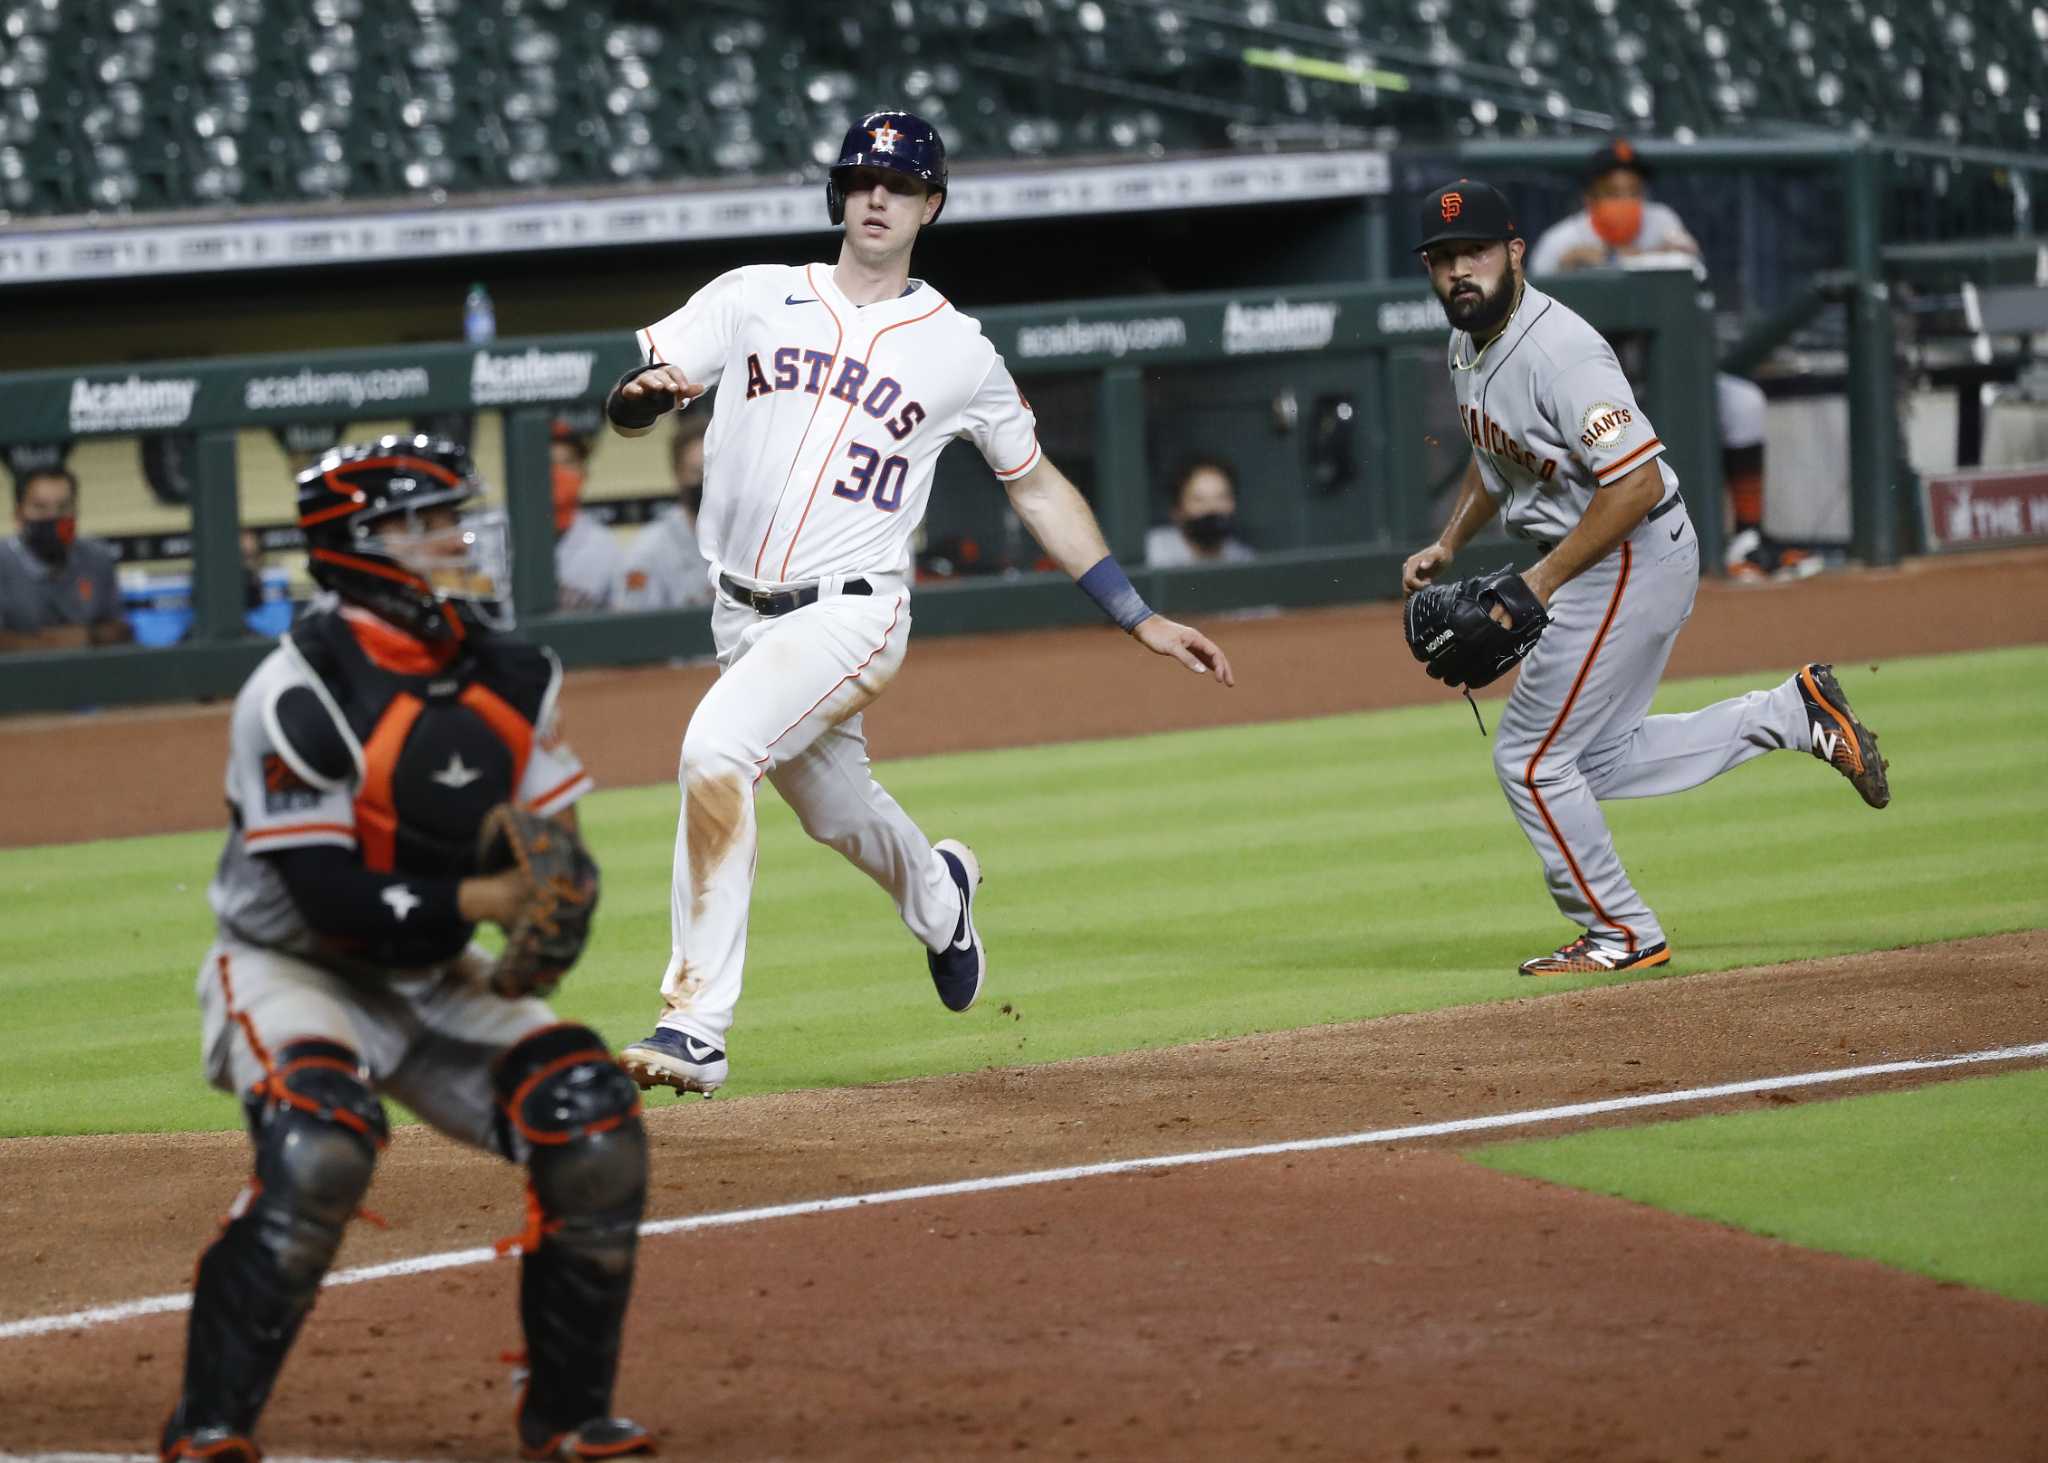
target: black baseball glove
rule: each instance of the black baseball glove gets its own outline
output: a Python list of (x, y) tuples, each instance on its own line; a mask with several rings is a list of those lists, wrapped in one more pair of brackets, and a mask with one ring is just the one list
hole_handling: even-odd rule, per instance
[(491, 809), (479, 831), (478, 872), (486, 876), (517, 867), (525, 876), (526, 886), (517, 917), (506, 927), (506, 945), (486, 978), (491, 989), (503, 997), (548, 996), (578, 958), (587, 942), (598, 896), (599, 872), (596, 862), (568, 826), (507, 803)]
[[(1492, 573), (1424, 587), (1407, 600), (1404, 619), (1405, 636), (1415, 658), (1426, 663), (1428, 674), (1454, 688), (1473, 690), (1489, 685), (1526, 656), (1549, 623), (1549, 616), (1521, 576), (1508, 565)], [(1497, 604), (1506, 610), (1511, 624), (1502, 626), (1489, 612)]]

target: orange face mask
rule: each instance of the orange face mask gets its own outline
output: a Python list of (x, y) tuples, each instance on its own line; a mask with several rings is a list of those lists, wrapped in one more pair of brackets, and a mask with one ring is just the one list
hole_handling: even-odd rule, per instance
[(586, 475), (580, 468), (566, 464), (555, 464), (552, 470), (552, 497), (555, 529), (558, 534), (566, 533), (575, 517)]
[(1598, 236), (1611, 247), (1620, 248), (1632, 243), (1640, 234), (1643, 220), (1643, 201), (1639, 198), (1605, 198), (1594, 201), (1590, 210), (1591, 225)]

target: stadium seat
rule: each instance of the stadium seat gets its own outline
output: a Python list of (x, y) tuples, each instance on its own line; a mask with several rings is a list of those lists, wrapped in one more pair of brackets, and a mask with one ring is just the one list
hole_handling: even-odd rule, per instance
[[(26, 216), (421, 196), (711, 178), (815, 178), (856, 109), (878, 100), (923, 110), (974, 160), (1215, 150), (1268, 136), (1367, 132), (1384, 142), (1572, 132), (1574, 108), (1644, 133), (1869, 127), (1984, 145), (2038, 148), (2048, 87), (2048, 12), (2019, 0), (1761, 0), (1387, 0), (1161, 0), (901, 0), (819, 16), (797, 0), (696, 7), (605, 7), (558, 0), (120, 0), (87, 7), (56, 0), (0, 0), (0, 210)], [(1391, 70), (1410, 78), (1405, 89), (1311, 80), (1245, 63), (1254, 46)]]

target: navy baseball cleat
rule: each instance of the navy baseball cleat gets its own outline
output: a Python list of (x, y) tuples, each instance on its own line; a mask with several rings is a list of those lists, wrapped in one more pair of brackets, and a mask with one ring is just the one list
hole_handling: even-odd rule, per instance
[(974, 1006), (986, 977), (986, 953), (973, 924), (972, 906), (982, 873), (977, 858), (967, 846), (957, 840), (945, 839), (934, 845), (934, 852), (941, 858), (960, 893), (961, 912), (950, 943), (943, 949), (928, 952), (929, 970), (941, 1001), (950, 1011), (963, 1012)]
[(625, 1047), (619, 1056), (621, 1066), (642, 1090), (665, 1085), (681, 1093), (698, 1092), (710, 1097), (729, 1077), (729, 1064), (724, 1050), (695, 1036), (666, 1027), (657, 1027), (649, 1037)]
[(202, 1460), (206, 1463), (261, 1463), (262, 1454), (251, 1440), (223, 1426), (212, 1426), (173, 1433), (168, 1429), (160, 1447), (159, 1456), (163, 1463), (175, 1463), (179, 1460)]
[(579, 1460), (598, 1459), (652, 1451), (652, 1440), (646, 1429), (628, 1419), (613, 1417), (595, 1419), (573, 1429), (557, 1433), (522, 1413), (517, 1421), (522, 1455), (527, 1460)]
[(1829, 664), (1809, 663), (1796, 676), (1808, 720), (1811, 754), (1830, 765), (1849, 780), (1867, 805), (1882, 809), (1889, 804), (1888, 764), (1880, 754), (1876, 735), (1856, 717)]

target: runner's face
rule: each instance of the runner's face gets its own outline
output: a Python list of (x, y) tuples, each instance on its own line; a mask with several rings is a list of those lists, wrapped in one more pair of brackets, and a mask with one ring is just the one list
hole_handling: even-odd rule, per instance
[(917, 233), (938, 207), (941, 195), (930, 192), (922, 181), (892, 169), (864, 167), (849, 170), (844, 180), (846, 203), (844, 236), (858, 258), (871, 262), (909, 251)]

